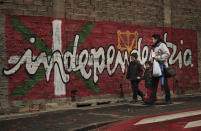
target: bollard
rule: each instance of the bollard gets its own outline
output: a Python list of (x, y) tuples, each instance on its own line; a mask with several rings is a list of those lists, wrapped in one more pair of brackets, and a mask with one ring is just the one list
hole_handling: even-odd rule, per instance
[(124, 96), (123, 87), (122, 89), (122, 84), (120, 84), (120, 98), (123, 98)]
[(71, 93), (71, 100), (72, 102), (76, 101), (76, 96), (75, 98), (77, 91), (78, 90), (72, 90)]

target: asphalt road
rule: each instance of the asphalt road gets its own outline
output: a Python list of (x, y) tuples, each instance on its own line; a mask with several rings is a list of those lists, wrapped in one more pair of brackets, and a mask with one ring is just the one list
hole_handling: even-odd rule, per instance
[(104, 126), (97, 129), (95, 130), (102, 131), (201, 131), (201, 108), (198, 108), (194, 109), (186, 110), (174, 112), (170, 112), (159, 114), (152, 115), (148, 116), (138, 117), (123, 121), (107, 125)]
[(107, 124), (115, 124), (116, 122), (128, 120), (136, 118), (141, 117), (160, 114), (179, 111), (195, 109), (196, 108), (201, 108), (201, 96), (186, 96), (182, 97), (173, 99), (173, 104), (167, 105), (162, 102), (164, 101), (158, 101), (155, 105), (149, 106), (144, 104), (140, 102), (136, 104), (131, 104), (127, 102), (124, 102), (111, 105), (111, 104), (102, 105), (94, 107), (83, 107), (69, 110), (65, 110), (55, 111), (31, 115), (24, 116), (23, 118), (19, 118), (15, 117), (0, 119), (0, 131), (57, 131), (79, 131), (98, 130), (103, 126), (107, 126)]

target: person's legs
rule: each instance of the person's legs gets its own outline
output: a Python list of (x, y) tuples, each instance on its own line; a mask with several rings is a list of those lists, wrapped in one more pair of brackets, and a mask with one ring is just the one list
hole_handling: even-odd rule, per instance
[(137, 96), (138, 92), (137, 88), (138, 84), (136, 81), (132, 80), (131, 82), (132, 86), (133, 96), (133, 100), (137, 101)]
[(138, 88), (139, 81), (132, 81), (133, 97), (133, 100), (137, 101), (138, 99), (137, 100), (137, 95), (141, 96), (142, 100), (144, 100), (144, 95), (142, 91)]
[(144, 95), (142, 91), (138, 88), (138, 87), (137, 85), (136, 89), (138, 93), (138, 94), (142, 99), (144, 102)]
[(149, 99), (146, 101), (144, 102), (148, 104), (153, 104), (154, 103), (156, 99), (156, 95), (158, 86), (159, 78), (161, 77), (154, 77), (153, 76), (152, 81), (151, 94)]
[(164, 88), (166, 96), (166, 99), (165, 97), (166, 102), (170, 102), (171, 104), (170, 91), (168, 84), (168, 81), (166, 77), (164, 80)]
[(148, 87), (147, 90), (147, 95), (146, 99), (147, 101), (150, 97), (152, 90), (151, 92), (151, 87)]

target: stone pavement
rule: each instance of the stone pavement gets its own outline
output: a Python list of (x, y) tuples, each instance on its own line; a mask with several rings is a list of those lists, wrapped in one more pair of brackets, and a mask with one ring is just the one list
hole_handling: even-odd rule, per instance
[(128, 102), (122, 102), (114, 104), (108, 104), (96, 106), (83, 107), (72, 109), (63, 109), (55, 111), (47, 112), (39, 112), (23, 114), (12, 115), (6, 116), (0, 116), (0, 131), (48, 131), (72, 131), (97, 130), (95, 129), (104, 125), (133, 118), (135, 117), (151, 115), (161, 113), (176, 111), (195, 108), (201, 108), (201, 95), (192, 95), (188, 96), (178, 97), (173, 99), (174, 103), (169, 105), (165, 105), (162, 100), (157, 102), (156, 104), (151, 106), (145, 105), (140, 102), (136, 104), (132, 104)]

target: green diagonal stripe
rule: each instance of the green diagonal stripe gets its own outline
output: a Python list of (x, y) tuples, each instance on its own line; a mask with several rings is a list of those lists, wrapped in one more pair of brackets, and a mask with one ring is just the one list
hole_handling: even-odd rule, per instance
[(96, 86), (92, 80), (86, 80), (82, 77), (80, 72), (78, 71), (77, 71), (73, 73), (77, 74), (75, 75), (78, 76), (85, 84), (85, 86), (86, 84), (88, 88), (95, 92), (100, 92), (101, 90), (97, 84)]
[[(42, 52), (46, 52), (49, 56), (50, 55), (52, 54), (52, 50), (42, 41), (40, 39), (37, 35), (33, 34), (30, 30), (17, 19), (15, 18), (10, 18), (10, 24), (18, 31), (29, 41), (30, 38), (33, 37), (37, 39), (33, 45), (36, 49)], [(18, 88), (14, 89), (11, 95), (14, 96), (24, 96), (26, 93), (28, 91), (42, 79), (45, 75), (45, 69), (39, 69), (33, 77), (28, 79), (23, 83)], [(92, 30), (94, 28), (95, 24), (88, 22), (82, 29), (79, 33), (80, 38), (78, 42), (78, 46), (79, 45), (85, 41), (83, 40), (85, 40)], [(83, 79), (80, 72), (76, 72), (75, 74), (85, 83), (88, 88), (95, 92), (100, 92), (101, 90), (98, 86), (94, 84), (92, 80), (87, 80)], [(73, 42), (71, 42), (70, 46), (68, 49), (70, 52), (72, 49), (74, 44), (74, 40)]]
[[(78, 34), (79, 36), (79, 40), (77, 45), (79, 46), (80, 44), (84, 42), (84, 41), (90, 33), (93, 28), (94, 28), (95, 24), (94, 24), (90, 22), (88, 22), (82, 29)], [(97, 84), (96, 86), (92, 80), (87, 80), (82, 77), (80, 72), (79, 71), (75, 71), (77, 72), (74, 72), (76, 76), (78, 76), (85, 84), (86, 86), (87, 84), (87, 87), (95, 92), (100, 92), (101, 90), (98, 86)], [(74, 40), (73, 40), (70, 45), (68, 49), (66, 50), (68, 51), (72, 51), (73, 49), (74, 44)]]
[(12, 92), (12, 96), (22, 96), (26, 95), (26, 91), (27, 93), (33, 86), (34, 85), (38, 84), (43, 77), (44, 79), (45, 71), (44, 69), (40, 69), (38, 70), (37, 71), (35, 75), (33, 75), (33, 77), (28, 79)]
[(18, 20), (19, 19), (14, 18), (10, 18), (10, 24), (19, 32), (25, 37), (28, 42), (31, 37), (35, 38), (35, 41), (33, 45), (38, 51), (42, 52), (46, 52), (48, 56), (49, 55), (52, 55), (52, 49), (47, 46), (43, 41), (41, 41), (39, 37), (38, 37), (29, 30), (31, 29), (29, 29)]
[[(90, 22), (88, 22), (82, 29), (78, 34), (79, 36), (79, 40), (77, 45), (78, 47), (81, 43), (85, 42), (84, 41), (90, 33), (93, 28), (94, 28), (95, 24), (94, 24)], [(74, 44), (74, 40), (73, 40), (70, 45), (68, 49), (66, 50), (68, 51), (72, 51)]]

